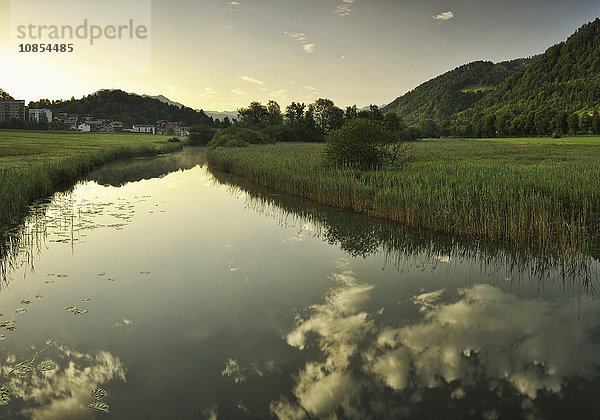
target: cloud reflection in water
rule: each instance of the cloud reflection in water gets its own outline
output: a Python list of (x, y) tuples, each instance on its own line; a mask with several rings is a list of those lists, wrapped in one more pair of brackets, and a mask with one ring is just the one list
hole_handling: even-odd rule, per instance
[(427, 392), (436, 389), (447, 389), (449, 400), (468, 399), (470, 391), (482, 386), (498, 398), (508, 389), (521, 400), (523, 409), (529, 409), (540, 392), (561, 395), (566, 381), (575, 378), (592, 379), (598, 375), (600, 346), (593, 337), (600, 329), (600, 310), (594, 302), (582, 303), (579, 320), (577, 303), (558, 303), (513, 296), (496, 287), (482, 284), (458, 290), (458, 294), (440, 290), (414, 296), (411, 302), (419, 308), (420, 318), (394, 327), (383, 325), (378, 313), (370, 314), (365, 310), (373, 287), (359, 282), (347, 264), (340, 264), (340, 271), (331, 276), (336, 283), (322, 304), (312, 306), (306, 319), (297, 318), (297, 327), (286, 336), (287, 344), (302, 350), (318, 348), (320, 356), (306, 364), (296, 375), (292, 401), (284, 398), (271, 403), (271, 410), (278, 418), (303, 418), (307, 415), (323, 417), (367, 418), (377, 412), (410, 417), (411, 410), (422, 401)]

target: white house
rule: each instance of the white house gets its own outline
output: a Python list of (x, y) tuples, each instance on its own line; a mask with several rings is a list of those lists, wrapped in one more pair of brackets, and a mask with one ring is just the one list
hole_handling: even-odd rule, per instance
[(155, 126), (151, 125), (133, 125), (133, 130), (137, 133), (142, 133), (155, 134)]
[(51, 110), (49, 109), (43, 108), (45, 109), (29, 109), (29, 120), (32, 121), (38, 121), (36, 122), (44, 121), (44, 115), (45, 117), (45, 121), (48, 122), (52, 122), (53, 120), (53, 115)]
[(91, 130), (91, 126), (89, 124), (85, 123), (81, 124), (77, 127), (78, 132), (79, 131), (86, 132), (90, 132)]

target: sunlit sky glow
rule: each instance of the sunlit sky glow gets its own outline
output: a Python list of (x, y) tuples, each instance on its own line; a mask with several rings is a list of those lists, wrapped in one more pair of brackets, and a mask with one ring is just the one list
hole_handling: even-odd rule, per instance
[[(105, 58), (114, 63), (116, 70), (110, 74), (92, 72), (87, 62), (77, 63), (74, 74), (64, 74), (57, 68), (50, 77), (48, 68), (29, 68), (29, 74), (40, 77), (25, 77), (22, 72), (0, 65), (0, 87), (15, 96), (27, 100), (79, 97), (103, 88), (117, 88), (141, 94), (163, 95), (192, 107), (213, 110), (233, 110), (254, 100), (265, 102), (273, 98), (284, 106), (292, 101), (311, 102), (320, 97), (332, 98), (339, 106), (352, 105), (385, 104), (423, 82), (469, 61), (480, 60), (499, 61), (539, 54), (551, 45), (563, 40), (583, 24), (600, 16), (600, 3), (594, 0), (573, 0), (568, 2), (553, 0), (516, 1), (464, 0), (431, 1), (423, 0), (199, 0), (153, 0), (152, 5), (152, 37), (151, 67), (144, 75), (119, 72), (119, 56)], [(9, 0), (0, 0), (0, 57), (7, 57), (11, 51), (9, 40)], [(96, 5), (100, 4), (93, 0), (80, 0)], [(49, 9), (55, 3), (47, 1)]]

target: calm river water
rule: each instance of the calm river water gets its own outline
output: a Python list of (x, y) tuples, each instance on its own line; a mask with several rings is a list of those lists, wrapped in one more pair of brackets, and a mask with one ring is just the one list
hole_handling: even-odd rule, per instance
[(598, 267), (594, 260), (575, 274), (549, 260), (543, 261), (505, 249), (420, 232), (280, 194), (207, 169), (203, 151), (190, 149), (170, 156), (109, 164), (69, 191), (33, 208), (25, 224), (3, 248), (0, 331), (0, 418), (67, 419), (108, 418), (122, 419), (367, 418), (511, 418), (597, 418), (600, 389), (600, 304), (594, 292)]

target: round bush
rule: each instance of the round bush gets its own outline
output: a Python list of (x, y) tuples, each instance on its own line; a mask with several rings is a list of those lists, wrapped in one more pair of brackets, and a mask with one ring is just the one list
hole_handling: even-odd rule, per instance
[(388, 157), (389, 152), (386, 147), (392, 141), (392, 137), (389, 131), (379, 122), (368, 119), (358, 118), (348, 122), (340, 129), (330, 132), (327, 137), (324, 154), (327, 161), (332, 165), (349, 167), (361, 169), (375, 169), (381, 167), (385, 162)]

